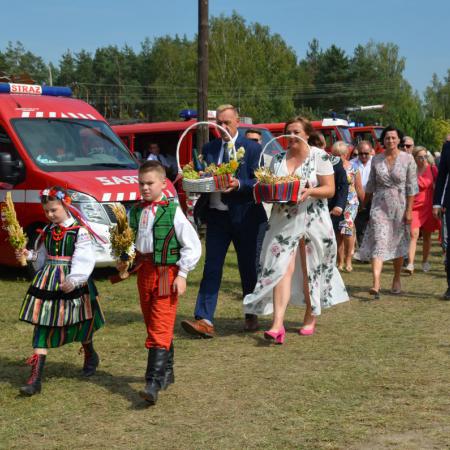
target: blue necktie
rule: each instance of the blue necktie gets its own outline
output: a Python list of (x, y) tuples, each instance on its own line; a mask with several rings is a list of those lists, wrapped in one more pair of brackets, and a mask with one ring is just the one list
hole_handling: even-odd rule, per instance
[(229, 161), (229, 157), (228, 144), (226, 141), (223, 145), (223, 153), (222, 162), (224, 163), (228, 163)]

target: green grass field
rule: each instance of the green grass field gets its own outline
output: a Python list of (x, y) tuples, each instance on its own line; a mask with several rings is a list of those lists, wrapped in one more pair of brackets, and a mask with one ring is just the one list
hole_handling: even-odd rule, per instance
[[(180, 328), (179, 321), (191, 317), (201, 273), (201, 265), (190, 277), (187, 295), (181, 299), (175, 333), (176, 383), (163, 393), (155, 407), (146, 407), (138, 395), (146, 365), (145, 335), (134, 278), (115, 286), (108, 284), (105, 271), (95, 273), (108, 325), (96, 335), (96, 346), (102, 360), (97, 375), (87, 380), (79, 376), (82, 360), (76, 344), (51, 351), (47, 361), (42, 393), (31, 398), (21, 398), (17, 389), (28, 377), (29, 369), (24, 363), (31, 352), (32, 327), (17, 320), (21, 300), (28, 286), (23, 273), (3, 269), (0, 274), (0, 448), (91, 449), (95, 448), (172, 449), (435, 449), (450, 448), (450, 334), (450, 303), (439, 300), (447, 285), (439, 249), (435, 245), (432, 272), (402, 278), (405, 295), (398, 297), (388, 295), (393, 267), (387, 263), (383, 277), (384, 292), (380, 301), (369, 301), (368, 289), (371, 285), (370, 266), (355, 263), (353, 273), (343, 275), (351, 296), (351, 301), (326, 311), (319, 320), (316, 335), (302, 338), (297, 333), (304, 311), (290, 307), (287, 318), (288, 338), (284, 346), (268, 346), (261, 333), (245, 334), (242, 330), (240, 285), (234, 253), (229, 253), (216, 318), (217, 338), (209, 340), (189, 339)], [(268, 327), (271, 318), (264, 318), (261, 325)]]

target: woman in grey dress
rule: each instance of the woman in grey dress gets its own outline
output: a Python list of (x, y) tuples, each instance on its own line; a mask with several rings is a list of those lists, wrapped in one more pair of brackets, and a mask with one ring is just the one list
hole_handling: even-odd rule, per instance
[(385, 151), (373, 157), (370, 175), (366, 188), (365, 202), (372, 200), (369, 225), (360, 250), (362, 260), (372, 260), (373, 287), (369, 290), (375, 299), (379, 299), (380, 281), (384, 261), (393, 260), (394, 268), (394, 276), (391, 290), (391, 294), (401, 294), (401, 282), (400, 277), (403, 260), (403, 255), (407, 254), (409, 243), (409, 228), (412, 218), (412, 208), (414, 196), (418, 191), (416, 166), (412, 155), (401, 151), (398, 146), (402, 138), (402, 133), (397, 129), (389, 126), (384, 129), (381, 136)]

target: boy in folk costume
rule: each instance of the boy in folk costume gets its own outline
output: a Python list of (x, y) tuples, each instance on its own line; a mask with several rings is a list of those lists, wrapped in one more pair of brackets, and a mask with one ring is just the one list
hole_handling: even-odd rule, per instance
[(145, 345), (148, 350), (148, 362), (145, 376), (146, 380), (145, 389), (139, 394), (150, 404), (156, 404), (159, 391), (174, 382), (173, 361), (174, 356), (173, 335), (178, 297), (185, 293), (187, 273), (194, 268), (201, 256), (201, 244), (196, 232), (177, 203), (168, 200), (162, 192), (166, 187), (166, 175), (164, 167), (158, 161), (147, 161), (139, 169), (139, 187), (143, 200), (131, 208), (129, 215), (130, 226), (135, 232), (136, 261), (137, 281), (141, 307), (147, 331)]
[(33, 344), (34, 354), (28, 361), (32, 368), (31, 376), (26, 385), (20, 388), (21, 394), (31, 396), (41, 391), (41, 381), (48, 348), (59, 347), (72, 342), (82, 342), (85, 357), (83, 371), (84, 376), (90, 376), (94, 374), (99, 363), (99, 358), (93, 347), (93, 333), (104, 325), (104, 318), (97, 299), (97, 291), (90, 276), (94, 268), (95, 258), (91, 235), (101, 240), (89, 227), (79, 211), (71, 205), (71, 199), (65, 190), (57, 186), (41, 191), (40, 198), (45, 214), (50, 223), (43, 228), (34, 250), (16, 250), (16, 256), (19, 260), (23, 255), (33, 263), (37, 271), (24, 299), (20, 312), (19, 319), (34, 324)]

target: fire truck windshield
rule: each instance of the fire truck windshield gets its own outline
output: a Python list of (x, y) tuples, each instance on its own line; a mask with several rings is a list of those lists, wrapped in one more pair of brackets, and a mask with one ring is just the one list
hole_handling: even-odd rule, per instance
[(123, 169), (137, 169), (138, 164), (107, 124), (101, 121), (64, 119), (27, 119), (13, 119), (13, 125), (24, 147), (30, 156), (41, 169), (48, 172), (85, 171)]
[(346, 127), (339, 126), (338, 128), (340, 133), (343, 138), (344, 139), (342, 140), (348, 144), (352, 144), (352, 139), (351, 134), (348, 128)]

